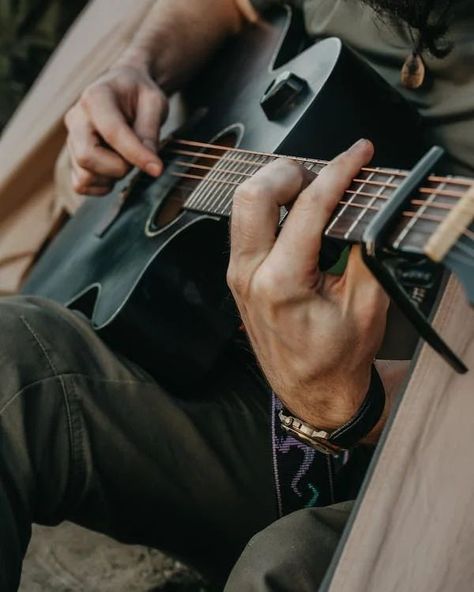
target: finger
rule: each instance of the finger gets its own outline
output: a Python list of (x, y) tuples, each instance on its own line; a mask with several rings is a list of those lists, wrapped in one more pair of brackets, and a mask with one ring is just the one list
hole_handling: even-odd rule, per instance
[(134, 127), (135, 132), (142, 143), (156, 153), (159, 140), (160, 127), (168, 114), (168, 104), (166, 99), (159, 90), (145, 89), (139, 95), (137, 106), (137, 112)]
[(326, 166), (319, 175), (299, 196), (289, 214), (281, 232), (268, 259), (269, 264), (276, 263), (280, 266), (291, 269), (294, 281), (309, 288), (313, 288), (319, 277), (318, 262), (323, 233), (331, 217), (336, 206), (362, 167), (366, 165), (373, 158), (373, 146), (368, 140), (361, 140)]
[(100, 197), (104, 196), (111, 192), (110, 191), (110, 187), (109, 189), (102, 187), (90, 187), (87, 192), (86, 196)]
[(103, 140), (129, 163), (139, 168), (148, 174), (155, 177), (161, 174), (163, 167), (162, 162), (155, 153), (144, 145), (128, 124), (124, 116), (113, 92), (106, 88), (100, 88), (100, 97), (93, 100), (89, 100), (87, 93), (83, 101), (94, 128)]
[(85, 186), (94, 185), (102, 186), (107, 185), (112, 186), (118, 180), (111, 176), (98, 174), (90, 170), (86, 169), (79, 165), (75, 157), (74, 153), (70, 150), (69, 154), (71, 165), (72, 170), (76, 171), (76, 176), (80, 183)]
[(79, 116), (69, 119), (68, 126), (69, 132), (67, 144), (71, 157), (81, 168), (98, 175), (110, 177), (114, 179), (119, 179), (125, 176), (130, 170), (130, 165), (120, 156), (111, 150), (100, 145), (100, 139), (91, 126)]
[(350, 300), (355, 309), (360, 311), (371, 310), (378, 315), (386, 313), (389, 305), (390, 300), (383, 288), (364, 263), (360, 247), (355, 245), (351, 250), (349, 257), (347, 266), (343, 277), (344, 279), (346, 298)]
[(229, 271), (229, 283), (234, 283), (234, 275), (251, 274), (259, 265), (273, 247), (279, 222), (280, 207), (292, 201), (309, 182), (308, 171), (295, 162), (285, 159), (277, 159), (260, 170), (252, 177), (239, 186), (234, 196), (231, 220), (231, 253)]
[(71, 162), (72, 171), (71, 172), (71, 176), (72, 186), (75, 192), (82, 195), (89, 195), (91, 190), (101, 188), (106, 193), (110, 192), (113, 186), (113, 182), (110, 178), (97, 176), (77, 166), (75, 163)]

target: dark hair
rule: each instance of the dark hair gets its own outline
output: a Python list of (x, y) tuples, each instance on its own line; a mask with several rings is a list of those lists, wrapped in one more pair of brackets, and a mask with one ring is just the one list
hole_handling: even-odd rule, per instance
[(452, 45), (446, 38), (450, 23), (450, 12), (452, 5), (456, 0), (362, 0), (380, 14), (386, 17), (388, 16), (397, 20), (403, 20), (416, 32), (414, 38), (414, 50), (420, 53), (426, 50), (438, 58), (443, 58), (451, 51)]
[(445, 39), (449, 29), (449, 23), (450, 10), (454, 0), (432, 0), (427, 3), (428, 5), (417, 28), (419, 32), (418, 45), (417, 51), (428, 50), (432, 55), (438, 58), (446, 57), (452, 49), (452, 43)]

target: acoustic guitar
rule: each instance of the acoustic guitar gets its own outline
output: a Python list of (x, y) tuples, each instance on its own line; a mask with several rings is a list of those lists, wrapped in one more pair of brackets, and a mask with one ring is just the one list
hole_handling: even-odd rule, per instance
[(201, 72), (187, 92), (191, 118), (182, 129), (164, 142), (160, 153), (167, 166), (159, 180), (134, 171), (105, 198), (89, 199), (44, 251), (24, 288), (24, 293), (50, 298), (83, 312), (110, 346), (141, 364), (165, 384), (179, 389), (204, 377), (234, 335), (240, 322), (225, 281), (229, 250), (228, 223), (235, 188), (263, 166), (281, 155), (289, 155), (317, 175), (331, 158), (361, 137), (371, 138), (377, 149), (373, 164), (363, 169), (341, 200), (325, 233), (323, 267), (330, 268), (348, 244), (361, 243), (368, 264), (416, 328), (458, 371), (466, 371), (462, 363), (430, 326), (426, 315), (432, 303), (442, 267), (454, 270), (465, 286), (470, 301), (474, 301), (474, 192), (472, 180), (434, 174), (443, 151), (421, 145), (423, 121), (400, 96), (336, 37), (310, 45), (305, 42), (301, 21), (287, 8), (271, 11), (266, 22), (249, 28), (248, 32), (229, 42), (205, 71)]

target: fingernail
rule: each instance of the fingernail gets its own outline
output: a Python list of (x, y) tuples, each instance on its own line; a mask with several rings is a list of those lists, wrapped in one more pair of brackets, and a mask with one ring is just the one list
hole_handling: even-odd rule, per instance
[(155, 163), (148, 163), (145, 168), (145, 172), (149, 175), (154, 177), (158, 177), (161, 173), (162, 172), (162, 168), (159, 164)]
[(359, 140), (349, 148), (348, 152), (353, 153), (355, 153), (363, 150), (367, 148), (369, 144), (369, 140), (363, 138)]

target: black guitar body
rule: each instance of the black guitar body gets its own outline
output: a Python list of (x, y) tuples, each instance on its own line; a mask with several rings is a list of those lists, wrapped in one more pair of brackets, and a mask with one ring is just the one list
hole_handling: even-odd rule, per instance
[[(90, 317), (93, 326), (112, 347), (143, 366), (165, 385), (180, 390), (203, 377), (236, 330), (239, 321), (224, 280), (229, 252), (227, 219), (172, 207), (180, 198), (184, 182), (166, 173), (156, 181), (142, 174), (124, 180), (105, 198), (89, 200), (67, 224), (43, 254), (24, 289), (24, 293), (47, 297), (82, 311)], [(190, 100), (196, 116), (180, 137), (206, 142), (228, 143), (256, 151), (309, 157), (330, 158), (361, 137), (371, 138), (377, 147), (376, 163), (398, 168), (410, 168), (422, 154), (418, 120), (412, 111), (393, 90), (336, 39), (324, 40), (299, 52), (304, 41), (300, 22), (287, 8), (271, 13), (268, 24), (259, 24), (221, 50), (215, 62), (193, 83)], [(263, 110), (261, 101), (270, 86), (284, 72), (305, 82), (303, 90), (289, 103), (283, 95), (270, 97)]]

